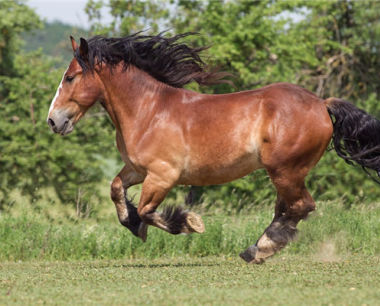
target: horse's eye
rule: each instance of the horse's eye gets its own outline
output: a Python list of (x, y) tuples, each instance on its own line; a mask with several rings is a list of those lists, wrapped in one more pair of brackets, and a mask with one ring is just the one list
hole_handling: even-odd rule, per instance
[(74, 76), (66, 76), (65, 80), (68, 82), (72, 82), (74, 78)]

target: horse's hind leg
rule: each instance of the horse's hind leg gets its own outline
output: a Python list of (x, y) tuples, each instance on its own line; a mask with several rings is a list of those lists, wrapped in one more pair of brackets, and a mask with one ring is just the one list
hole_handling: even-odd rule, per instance
[(137, 232), (144, 232), (145, 230), (145, 235), (140, 235), (143, 240), (146, 235), (147, 226), (141, 220), (137, 213), (137, 209), (127, 198), (126, 189), (131, 186), (138, 184), (142, 182), (144, 178), (128, 166), (124, 166), (122, 170), (119, 173), (114, 179), (111, 184), (111, 198), (115, 205), (119, 220), (121, 224), (129, 229), (134, 235), (139, 236)]
[[(306, 218), (309, 212), (315, 209), (315, 203), (306, 188), (304, 181), (308, 173), (317, 163), (325, 151), (330, 140), (333, 130), (331, 120), (323, 105), (318, 101), (304, 102), (300, 104), (287, 103), (282, 116), (273, 116), (273, 108), (268, 113), (268, 118), (272, 118), (263, 130), (262, 134), (268, 140), (262, 142), (260, 155), (261, 160), (277, 190), (277, 200), (274, 218), (272, 222), (255, 244), (242, 253), (241, 257), (248, 262), (260, 263), (284, 247), (296, 234), (296, 226), (300, 220)], [(301, 107), (290, 112), (292, 105)], [(303, 107), (308, 106), (307, 112)]]
[(271, 256), (284, 247), (287, 243), (293, 239), (297, 232), (296, 227), (299, 221), (307, 217), (308, 213), (315, 209), (315, 203), (304, 185), (304, 177), (298, 177), (294, 171), (288, 175), (287, 174), (277, 175), (269, 173), (277, 190), (277, 199), (275, 211), (275, 215), (271, 224), (266, 229), (263, 234), (254, 245), (250, 247), (244, 252), (239, 255), (247, 262), (262, 263), (266, 258)]
[(243, 259), (250, 262), (260, 263), (264, 261), (264, 259), (272, 255), (281, 249), (286, 246), (286, 244), (294, 238), (297, 232), (296, 227), (300, 220), (306, 218), (310, 212), (315, 209), (315, 203), (304, 184), (303, 179), (291, 182), (285, 179), (279, 179), (279, 182), (275, 183), (278, 193), (275, 212), (275, 215), (272, 222), (261, 237), (258, 240), (255, 245), (251, 247), (245, 252), (241, 254)]

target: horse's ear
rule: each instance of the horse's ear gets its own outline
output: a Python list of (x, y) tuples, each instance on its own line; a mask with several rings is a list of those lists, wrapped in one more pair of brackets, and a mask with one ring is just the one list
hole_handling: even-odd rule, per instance
[(81, 57), (85, 59), (86, 57), (87, 59), (88, 53), (88, 45), (87, 41), (83, 38), (80, 38), (80, 45), (79, 50)]
[(75, 40), (71, 35), (70, 37), (73, 51), (74, 52), (78, 49), (78, 45)]

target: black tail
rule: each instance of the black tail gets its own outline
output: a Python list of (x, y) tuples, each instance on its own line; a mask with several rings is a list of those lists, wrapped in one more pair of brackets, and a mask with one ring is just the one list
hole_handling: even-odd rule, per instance
[[(343, 158), (348, 164), (358, 163), (369, 174), (368, 169), (375, 170), (380, 178), (380, 121), (348, 102), (337, 98), (330, 98), (326, 100), (327, 110), (333, 122), (333, 135), (332, 139), (334, 148), (339, 156)], [(380, 181), (375, 179), (376, 182), (380, 183)]]

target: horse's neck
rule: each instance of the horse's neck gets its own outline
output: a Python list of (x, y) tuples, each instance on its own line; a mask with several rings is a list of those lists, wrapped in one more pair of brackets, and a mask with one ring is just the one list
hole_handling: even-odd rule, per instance
[(157, 104), (162, 100), (161, 95), (165, 91), (167, 86), (157, 81), (153, 77), (131, 65), (126, 71), (121, 66), (117, 66), (112, 71), (109, 69), (105, 69), (99, 74), (102, 80), (106, 91), (104, 97), (105, 98), (104, 105), (112, 120), (116, 128), (121, 132), (124, 130), (136, 129), (136, 122), (143, 126), (145, 120), (149, 120), (152, 115), (156, 112)]

